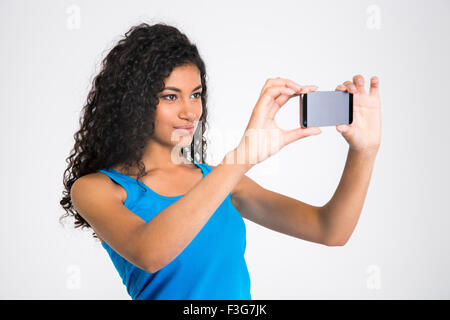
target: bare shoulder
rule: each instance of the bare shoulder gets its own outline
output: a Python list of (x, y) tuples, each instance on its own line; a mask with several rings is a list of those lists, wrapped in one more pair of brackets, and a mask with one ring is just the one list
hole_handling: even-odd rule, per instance
[[(79, 214), (82, 214), (84, 219), (87, 220), (86, 212), (91, 211), (85, 209), (91, 207), (91, 203), (93, 198), (100, 203), (106, 204), (114, 201), (114, 200), (119, 200), (123, 203), (126, 198), (126, 191), (114, 182), (106, 175), (99, 172), (88, 174), (77, 179), (72, 186), (71, 191), (71, 197), (73, 205)], [(99, 235), (97, 234), (98, 239), (103, 242)]]
[(145, 225), (145, 221), (121, 203), (117, 188), (110, 178), (106, 175), (97, 173), (93, 173), (82, 177), (76, 180), (71, 189), (71, 196), (73, 205), (76, 210), (90, 226), (101, 241), (104, 241), (120, 255), (138, 267), (144, 270), (150, 270), (149, 265), (148, 251), (142, 243), (142, 239), (139, 235), (142, 229)]
[(90, 192), (93, 190), (101, 190), (106, 193), (112, 194), (117, 198), (124, 202), (126, 198), (126, 191), (119, 185), (106, 175), (100, 172), (96, 172), (94, 173), (88, 174), (77, 179), (71, 188), (71, 192), (76, 189), (76, 192), (81, 193)]

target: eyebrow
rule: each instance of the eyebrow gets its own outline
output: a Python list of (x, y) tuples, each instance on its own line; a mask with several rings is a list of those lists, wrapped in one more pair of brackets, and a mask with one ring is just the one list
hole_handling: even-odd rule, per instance
[[(181, 92), (181, 90), (175, 87), (166, 87), (162, 90), (164, 91), (165, 90), (172, 90), (177, 92)], [(200, 85), (198, 86), (191, 91), (194, 91), (198, 89), (202, 88), (202, 85)]]

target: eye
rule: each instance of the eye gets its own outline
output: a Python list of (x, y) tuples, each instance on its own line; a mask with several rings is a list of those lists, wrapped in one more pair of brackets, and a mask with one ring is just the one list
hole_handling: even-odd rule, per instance
[(166, 98), (164, 99), (172, 101), (172, 99), (168, 99), (168, 97), (175, 97), (177, 96), (173, 94), (169, 94), (169, 95), (162, 96), (162, 98)]
[[(161, 97), (167, 100), (171, 101), (175, 100), (173, 99), (168, 97), (175, 97), (176, 99), (176, 95), (174, 94), (170, 94), (168, 95), (163, 96)], [(192, 94), (195, 95), (199, 95), (195, 97), (197, 98), (195, 99), (201, 98), (201, 92), (197, 92), (197, 93)]]

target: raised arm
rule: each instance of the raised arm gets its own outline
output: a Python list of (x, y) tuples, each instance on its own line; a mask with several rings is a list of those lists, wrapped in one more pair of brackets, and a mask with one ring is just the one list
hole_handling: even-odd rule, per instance
[(363, 76), (358, 74), (353, 77), (352, 81), (346, 81), (342, 84), (337, 86), (336, 91), (347, 91), (353, 94), (354, 105), (353, 112), (353, 122), (349, 125), (336, 125), (336, 130), (340, 132), (350, 146), (344, 171), (336, 191), (331, 199), (321, 210), (322, 215), (328, 237), (339, 243), (346, 243), (350, 237), (356, 225), (363, 207), (375, 161), (381, 142), (381, 106), (378, 77), (371, 77), (370, 82), (369, 93), (365, 89), (365, 81)]
[(360, 75), (353, 76), (353, 82), (347, 81), (337, 87), (337, 91), (350, 91), (354, 96), (354, 122), (350, 125), (339, 125), (335, 128), (340, 132), (349, 144), (349, 150), (343, 174), (339, 184), (333, 196), (327, 204), (322, 207), (317, 207), (263, 188), (245, 175), (234, 189), (231, 197), (234, 204), (243, 217), (270, 229), (301, 239), (330, 246), (341, 246), (347, 243), (356, 226), (363, 207), (381, 137), (381, 120), (379, 91), (379, 82), (377, 77), (371, 77), (369, 95), (364, 91), (364, 78)]
[(350, 238), (355, 228), (361, 214), (368, 189), (373, 169), (376, 156), (376, 152), (369, 152), (349, 150), (344, 171), (339, 184), (333, 196), (329, 202), (320, 209), (321, 220), (323, 221), (324, 231), (329, 242), (344, 245)]
[(355, 228), (362, 210), (375, 160), (376, 153), (364, 152), (349, 150), (346, 164), (339, 184), (331, 200), (325, 206), (314, 206), (296, 199), (265, 189), (253, 180), (245, 175), (234, 188), (231, 195), (232, 202), (242, 217), (269, 229), (300, 239), (329, 246), (342, 246), (346, 244)]
[(295, 199), (264, 188), (250, 178), (245, 175), (234, 189), (231, 195), (232, 202), (242, 217), (269, 229), (303, 240), (331, 246), (336, 244), (330, 242), (324, 231), (323, 225), (320, 216), (320, 207), (314, 206)]

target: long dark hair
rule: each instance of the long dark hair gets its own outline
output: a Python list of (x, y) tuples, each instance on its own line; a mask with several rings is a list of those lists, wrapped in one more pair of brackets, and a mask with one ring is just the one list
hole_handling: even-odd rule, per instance
[[(200, 139), (193, 139), (189, 148), (182, 148), (182, 153), (185, 158), (204, 163), (206, 155), (206, 140), (204, 136), (207, 124), (207, 90), (205, 65), (195, 45), (175, 27), (162, 23), (151, 25), (142, 23), (132, 27), (118, 43), (114, 46), (103, 60), (101, 71), (95, 76), (79, 121), (80, 128), (74, 135), (75, 144), (66, 160), (68, 166), (63, 175), (64, 190), (60, 204), (67, 212), (59, 218), (60, 223), (66, 217), (73, 216), (75, 228), (90, 228), (89, 224), (73, 207), (70, 195), (71, 186), (78, 178), (101, 169), (107, 168), (120, 164), (126, 173), (131, 168), (138, 168), (137, 182), (147, 173), (142, 160), (144, 149), (154, 132), (154, 113), (159, 102), (158, 93), (164, 89), (164, 81), (176, 67), (191, 64), (197, 66), (201, 76), (202, 91), (201, 95), (202, 113), (196, 134)], [(93, 236), (97, 238), (94, 231)]]

